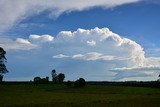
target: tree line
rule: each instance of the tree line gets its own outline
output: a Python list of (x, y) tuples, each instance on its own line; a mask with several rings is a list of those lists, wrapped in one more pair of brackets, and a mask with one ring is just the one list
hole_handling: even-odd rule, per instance
[[(65, 75), (66, 74), (61, 73), (57, 74), (56, 70), (54, 68), (51, 72), (52, 79), (52, 83), (59, 84), (60, 83), (64, 83)], [(81, 78), (77, 79), (74, 83), (74, 88), (75, 87), (83, 87), (87, 84), (86, 83), (85, 79)], [(34, 83), (38, 84), (37, 83), (39, 84), (40, 83), (49, 83), (49, 77), (44, 78), (36, 77), (34, 79)], [(67, 86), (72, 86), (72, 84), (73, 82), (72, 82), (68, 80), (69, 81), (65, 82)]]

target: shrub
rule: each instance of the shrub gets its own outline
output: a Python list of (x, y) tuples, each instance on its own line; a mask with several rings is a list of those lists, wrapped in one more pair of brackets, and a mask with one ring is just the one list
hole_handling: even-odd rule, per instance
[(69, 86), (73, 85), (72, 84), (71, 81), (67, 81), (66, 85)]
[(39, 77), (35, 77), (34, 80), (34, 82), (38, 82), (42, 79)]
[(74, 86), (75, 87), (84, 87), (86, 84), (85, 79), (81, 78), (79, 78), (79, 79), (75, 81)]
[(62, 73), (61, 73), (57, 75), (58, 82), (61, 83), (64, 81), (65, 75)]

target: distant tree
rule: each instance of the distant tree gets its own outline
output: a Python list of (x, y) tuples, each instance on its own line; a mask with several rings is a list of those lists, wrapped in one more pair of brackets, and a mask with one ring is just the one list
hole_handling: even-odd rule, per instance
[(36, 83), (45, 83), (49, 82), (49, 77), (44, 78), (36, 77), (34, 79), (35, 84)]
[(85, 79), (81, 78), (79, 78), (79, 79), (75, 81), (74, 86), (75, 87), (84, 87), (86, 84)]
[(71, 86), (72, 85), (71, 81), (68, 80), (66, 83), (67, 86)]
[(57, 79), (59, 83), (62, 83), (64, 81), (65, 75), (62, 73), (61, 73), (57, 75)]
[(156, 81), (160, 81), (160, 74), (159, 76), (158, 74), (159, 79)]
[(40, 82), (42, 83), (46, 83), (49, 82), (49, 77), (45, 77), (47, 78), (41, 78)]
[(57, 81), (57, 77), (56, 70), (54, 68), (51, 72), (52, 78), (52, 80), (55, 84)]
[(42, 79), (39, 77), (35, 77), (34, 80), (34, 82), (38, 82)]
[(49, 81), (49, 77), (47, 75), (46, 80), (47, 81)]
[(3, 78), (3, 74), (7, 73), (8, 71), (4, 63), (5, 63), (6, 59), (7, 60), (5, 56), (6, 52), (7, 51), (3, 51), (5, 50), (1, 47), (0, 48), (0, 82), (2, 82)]

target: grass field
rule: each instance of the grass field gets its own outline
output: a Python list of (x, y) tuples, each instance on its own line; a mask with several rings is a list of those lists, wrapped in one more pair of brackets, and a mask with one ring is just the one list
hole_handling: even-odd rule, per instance
[(158, 88), (150, 88), (138, 87), (118, 86), (98, 85), (89, 85), (89, 84), (84, 88), (78, 88), (68, 87), (62, 84), (6, 84), (8, 85), (3, 84), (5, 85), (0, 85), (0, 107), (83, 107), (135, 107), (160, 107), (160, 89)]

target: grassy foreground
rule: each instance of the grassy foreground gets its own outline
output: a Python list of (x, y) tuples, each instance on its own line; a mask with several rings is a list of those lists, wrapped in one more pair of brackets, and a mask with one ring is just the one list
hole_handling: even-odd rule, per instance
[(78, 88), (68, 87), (63, 84), (5, 84), (1, 84), (0, 87), (0, 107), (83, 107), (136, 107), (160, 107), (160, 89), (158, 88), (150, 88), (138, 87), (118, 86), (96, 85), (89, 85), (89, 84), (84, 88)]

